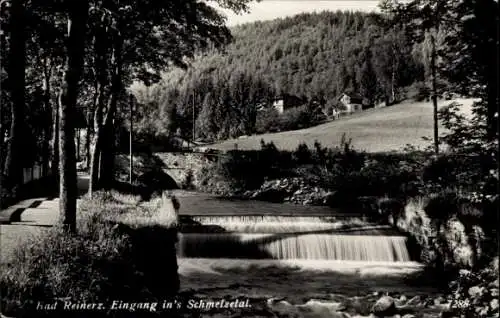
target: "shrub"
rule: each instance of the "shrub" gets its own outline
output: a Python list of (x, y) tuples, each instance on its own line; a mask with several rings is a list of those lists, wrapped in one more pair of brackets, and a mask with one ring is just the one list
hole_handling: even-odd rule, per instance
[(256, 120), (256, 133), (261, 134), (268, 132), (275, 132), (280, 131), (281, 127), (280, 126), (280, 115), (276, 109), (272, 108), (259, 112), (258, 112)]
[[(334, 167), (333, 172), (332, 188), (345, 194), (357, 197), (364, 196), (377, 196), (381, 197), (386, 196), (403, 198), (410, 195), (415, 195), (417, 192), (417, 183), (418, 179), (417, 175), (400, 167), (399, 163), (386, 163), (373, 160), (367, 161), (363, 167), (359, 167), (359, 162), (354, 162), (360, 159), (356, 154), (342, 156), (339, 161)], [(349, 156), (352, 160), (348, 160)]]
[(479, 191), (484, 184), (483, 180), (484, 168), (487, 166), (481, 158), (481, 156), (475, 156), (444, 154), (436, 158), (432, 158), (425, 166), (422, 177), (424, 182), (434, 185), (433, 191), (440, 191), (440, 190), (452, 187), (457, 190), (470, 192)]
[(197, 176), (200, 185), (200, 189), (221, 195), (232, 195), (240, 191), (251, 190), (259, 188), (266, 179), (272, 179), (290, 175), (293, 167), (293, 160), (291, 152), (279, 151), (273, 143), (266, 143), (262, 140), (260, 150), (251, 150), (245, 151), (235, 150), (229, 151), (216, 162), (203, 167)]
[(15, 203), (17, 197), (18, 197), (17, 193), (19, 192), (18, 189), (14, 188), (15, 189), (10, 190), (5, 187), (0, 187), (0, 206), (4, 207), (4, 208), (9, 206)]
[(268, 166), (262, 167), (255, 159), (256, 152), (248, 152), (235, 150), (228, 152), (225, 156), (220, 158), (216, 163), (203, 167), (200, 171), (198, 176), (201, 190), (225, 196), (231, 196), (240, 190), (255, 189), (261, 186), (264, 179)]
[(499, 286), (498, 273), (499, 269), (498, 262), (498, 255), (488, 266), (478, 272), (474, 272), (467, 270), (461, 270), (458, 278), (450, 284), (452, 299), (451, 310), (454, 315), (465, 317), (499, 317)]
[(430, 90), (429, 89), (425, 84), (424, 82), (416, 82), (407, 88), (406, 98), (411, 99), (413, 99), (417, 101), (423, 101), (429, 98), (430, 94)]
[[(165, 262), (139, 252), (146, 250), (140, 243), (156, 247), (155, 243), (137, 234), (145, 226), (150, 233), (149, 224), (143, 222), (147, 215), (159, 215), (152, 218), (155, 224), (161, 223), (166, 229), (173, 229), (175, 218), (159, 211), (166, 208), (164, 204), (140, 207), (136, 198), (131, 198), (115, 193), (97, 193), (94, 200), (84, 199), (79, 207), (78, 234), (70, 234), (57, 227), (51, 228), (46, 234), (23, 241), (15, 250), (12, 262), (8, 264), (3, 264), (0, 276), (1, 306), (5, 315), (20, 317), (53, 316), (36, 309), (37, 302), (48, 303), (67, 300), (83, 303), (107, 303), (115, 299), (126, 301), (151, 300), (161, 298), (178, 291), (177, 263), (175, 259), (175, 251), (167, 251), (174, 256)], [(164, 273), (153, 272), (142, 263), (154, 261), (163, 267)], [(132, 226), (119, 225), (120, 219)], [(172, 247), (174, 243), (172, 236), (167, 237)], [(64, 314), (70, 316), (77, 313), (72, 312)], [(169, 249), (162, 240), (164, 249)], [(59, 308), (64, 304), (60, 303)]]
[(283, 112), (283, 113), (280, 117), (280, 131), (296, 130), (299, 129), (307, 128), (317, 123), (315, 120), (314, 115), (311, 111), (308, 106), (302, 106), (300, 107), (292, 108)]
[(182, 189), (189, 189), (187, 190), (193, 189), (194, 185), (193, 184), (194, 178), (194, 174), (192, 169), (189, 169), (186, 173), (186, 174), (181, 186)]
[(217, 166), (218, 174), (231, 183), (234, 187), (242, 189), (256, 189), (263, 183), (266, 178), (273, 178), (279, 176), (279, 170), (287, 164), (281, 161), (281, 152), (279, 152), (273, 143), (266, 144), (262, 141), (261, 150), (255, 151), (232, 151), (228, 152), (226, 157), (219, 161)]
[(297, 148), (292, 154), (293, 159), (297, 165), (309, 164), (311, 162), (312, 156), (312, 152), (310, 151), (306, 143), (301, 143)]
[(13, 265), (3, 270), (1, 276), (2, 308), (6, 314), (17, 316), (33, 316), (37, 301), (46, 303), (53, 302), (55, 298), (62, 297), (83, 302), (97, 302), (105, 300), (110, 296), (119, 299), (131, 299), (147, 295), (136, 295), (142, 289), (132, 285), (134, 278), (139, 281), (130, 257), (129, 237), (120, 234), (110, 225), (102, 224), (94, 215), (87, 218), (81, 232), (75, 236), (66, 233), (58, 228), (50, 230), (47, 235), (37, 239), (28, 240), (16, 250)]
[(284, 131), (301, 129), (310, 127), (317, 124), (325, 119), (324, 115), (318, 113), (313, 111), (306, 105), (297, 107), (286, 110), (281, 114), (274, 108), (267, 109), (258, 113), (256, 121), (256, 133), (262, 134), (263, 133)]
[(498, 169), (498, 138), (492, 138), (488, 134), (485, 112), (486, 106), (484, 100), (476, 102), (472, 105), (473, 117), (469, 118), (459, 111), (461, 105), (457, 103), (453, 103), (439, 111), (444, 126), (449, 133), (442, 137), (441, 141), (449, 147), (451, 160), (455, 163), (455, 168), (452, 172), (458, 175), (456, 180), (460, 189), (478, 192), (482, 195), (497, 195), (499, 178)]

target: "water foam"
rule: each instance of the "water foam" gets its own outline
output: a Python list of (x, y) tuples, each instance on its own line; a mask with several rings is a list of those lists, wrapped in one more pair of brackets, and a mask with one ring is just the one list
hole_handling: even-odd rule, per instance
[(329, 234), (297, 234), (293, 233), (287, 234), (258, 233), (246, 234), (220, 233), (214, 234), (192, 233), (180, 234), (178, 252), (180, 257), (233, 258), (262, 259), (277, 259), (281, 260), (292, 259), (321, 260), (370, 261), (397, 262), (407, 262), (411, 260), (406, 245), (406, 237), (400, 236), (347, 235)]

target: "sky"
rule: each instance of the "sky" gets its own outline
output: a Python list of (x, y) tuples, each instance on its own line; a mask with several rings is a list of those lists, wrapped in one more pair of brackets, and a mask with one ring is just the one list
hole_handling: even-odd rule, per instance
[(230, 26), (261, 20), (270, 20), (294, 15), (305, 12), (310, 12), (327, 10), (334, 11), (338, 10), (359, 11), (376, 11), (379, 1), (367, 0), (330, 0), (326, 1), (308, 0), (263, 0), (260, 2), (253, 2), (249, 4), (250, 12), (237, 15), (229, 10), (221, 9), (227, 17), (227, 25)]

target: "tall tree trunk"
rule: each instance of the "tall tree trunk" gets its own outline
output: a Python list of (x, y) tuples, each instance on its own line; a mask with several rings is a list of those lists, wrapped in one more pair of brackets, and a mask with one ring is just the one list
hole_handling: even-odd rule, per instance
[(392, 33), (393, 34), (391, 46), (392, 51), (392, 55), (391, 76), (391, 99), (390, 103), (391, 105), (395, 103), (396, 99), (396, 72), (398, 68), (399, 64), (398, 57), (398, 50), (397, 46), (395, 42), (397, 38), (395, 26), (394, 28), (393, 26)]
[(100, 149), (99, 135), (97, 130), (92, 139), (91, 152), (91, 159), (89, 168), (90, 170), (89, 188), (88, 191), (89, 197), (92, 198), (94, 192), (98, 190), (99, 188), (98, 182), (99, 180), (100, 156), (100, 152), (99, 147)]
[(433, 110), (434, 134), (434, 149), (436, 154), (440, 153), (439, 152), (439, 147), (438, 118), (438, 108), (437, 99), (438, 95), (437, 90), (437, 72), (436, 57), (437, 55), (435, 34), (431, 34), (431, 59), (430, 63), (431, 73), (431, 83)]
[(78, 85), (81, 75), (83, 66), (84, 46), (84, 41), (88, 11), (88, 0), (73, 0), (69, 8), (68, 25), (68, 36), (67, 49), (68, 53), (61, 90), (59, 102), (60, 106), (60, 140), (59, 144), (60, 154), (60, 193), (59, 198), (60, 220), (66, 230), (72, 232), (76, 232), (76, 215), (77, 183), (74, 130), (77, 98), (79, 89)]
[(86, 166), (89, 171), (90, 171), (91, 151), (90, 147), (91, 143), (92, 133), (92, 112), (88, 109), (87, 118), (86, 136), (85, 141), (85, 154)]
[[(101, 144), (100, 151), (100, 164), (99, 185), (105, 189), (109, 189), (112, 185), (114, 177), (115, 142), (114, 116), (116, 111), (117, 101), (120, 95), (121, 90), (116, 88), (116, 82), (111, 89), (116, 91), (112, 92), (108, 108), (104, 122), (99, 132), (101, 136), (100, 137)], [(117, 80), (121, 82), (121, 79)]]
[(101, 146), (101, 136), (103, 111), (105, 95), (104, 89), (104, 85), (99, 84), (97, 90), (97, 101), (96, 108), (94, 114), (94, 133), (90, 147), (90, 151), (91, 155), (90, 160), (90, 176), (88, 193), (90, 198), (92, 198), (93, 192), (99, 189), (99, 178)]
[(25, 102), (25, 66), (26, 62), (25, 37), (25, 14), (24, 1), (20, 0), (16, 1), (11, 1), (10, 36), (10, 47), (8, 69), (9, 87), (11, 91), (11, 117), (10, 138), (7, 151), (5, 171), (7, 177), (3, 186), (11, 190), (19, 186), (23, 183), (23, 168), (22, 164), (23, 160), (23, 129)]
[(53, 114), (52, 118), (53, 118), (52, 130), (53, 132), (51, 142), (51, 173), (57, 185), (59, 182), (59, 124), (60, 120), (59, 115), (59, 99), (60, 91), (57, 94), (57, 100), (56, 104), (53, 108)]
[(114, 141), (114, 127), (112, 123), (110, 124), (104, 124), (102, 131), (103, 143), (104, 147), (101, 147), (101, 154), (99, 183), (102, 188), (107, 190), (112, 187), (112, 183), (114, 179)]
[(392, 106), (393, 102), (394, 104), (396, 99), (395, 92), (395, 78), (396, 68), (394, 64), (396, 62), (394, 62), (392, 66), (391, 83), (391, 99), (390, 103)]
[(105, 147), (101, 147), (101, 165), (102, 169), (100, 175), (100, 182), (104, 188), (108, 189), (111, 187), (114, 177), (114, 169), (115, 151), (114, 146), (115, 140), (114, 117), (116, 112), (118, 101), (122, 92), (122, 49), (123, 41), (120, 34), (117, 34), (113, 44), (113, 53), (111, 62), (113, 67), (112, 74), (111, 95), (104, 120), (102, 132), (104, 134), (103, 139), (105, 142)]
[(44, 60), (44, 78), (42, 88), (43, 86), (43, 96), (44, 112), (46, 119), (44, 130), (44, 135), (42, 149), (42, 170), (45, 177), (49, 170), (49, 164), (51, 156), (50, 143), (53, 134), (52, 127), (52, 106), (50, 102), (50, 84), (51, 70), (48, 64), (47, 57)]
[[(5, 92), (0, 89), (0, 180), (3, 184), (5, 169), (5, 163), (6, 155), (8, 151), (5, 147), (8, 146), (7, 133), (7, 129), (8, 131), (7, 125), (4, 124), (7, 116), (10, 116), (10, 111), (7, 107), (5, 102), (6, 100), (4, 96)], [(6, 46), (6, 37), (4, 32), (0, 36), (0, 52), (4, 51)]]
[(106, 86), (108, 85), (107, 44), (107, 33), (105, 27), (101, 26), (98, 30), (94, 38), (94, 52), (95, 50), (94, 67), (96, 76), (95, 83), (95, 87), (96, 95), (94, 101), (93, 128), (93, 135), (90, 144), (90, 161), (89, 166), (90, 172), (90, 176), (88, 193), (90, 198), (92, 198), (94, 192), (100, 188), (99, 180), (101, 155), (102, 139), (103, 114), (107, 96), (106, 95)]
[(77, 130), (76, 139), (76, 158), (77, 162), (80, 161), (80, 157), (81, 135), (79, 127)]
[[(4, 146), (5, 148), (5, 142), (4, 138), (5, 136), (6, 130), (4, 126), (1, 122), (3, 122), (3, 117), (4, 111), (1, 112), (0, 117), (0, 163), (0, 167), (4, 167), (4, 155), (5, 151)], [(0, 182), (2, 179), (3, 173), (3, 169), (0, 168)]]

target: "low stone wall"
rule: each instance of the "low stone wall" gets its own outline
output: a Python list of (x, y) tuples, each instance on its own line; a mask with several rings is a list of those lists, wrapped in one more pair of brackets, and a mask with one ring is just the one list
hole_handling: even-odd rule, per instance
[(203, 154), (197, 153), (155, 153), (155, 155), (163, 164), (162, 170), (176, 181), (180, 188), (196, 188), (199, 182), (198, 178), (200, 174), (199, 173), (203, 167), (213, 163), (213, 161)]

